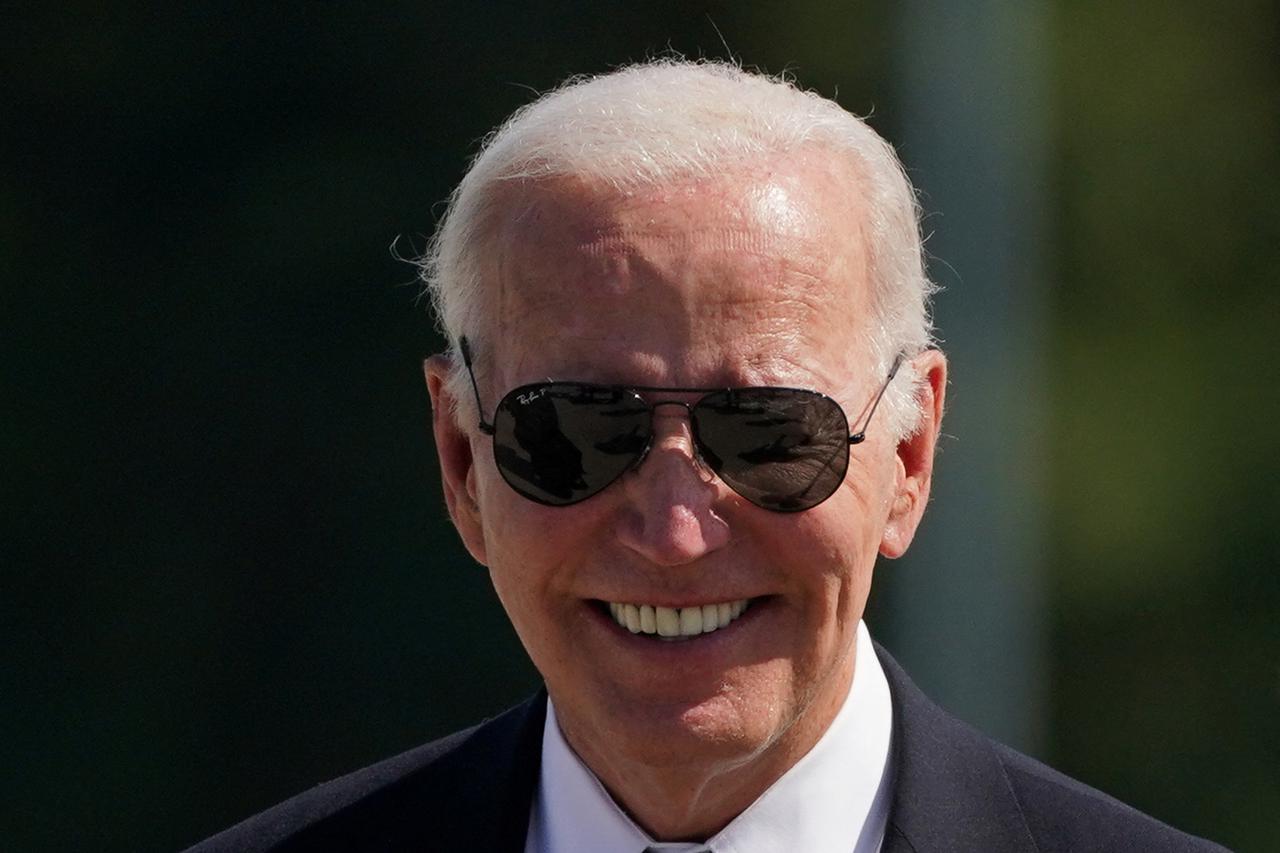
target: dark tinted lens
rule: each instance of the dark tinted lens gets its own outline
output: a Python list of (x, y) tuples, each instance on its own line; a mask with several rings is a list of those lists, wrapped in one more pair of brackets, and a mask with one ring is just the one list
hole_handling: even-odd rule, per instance
[(531, 500), (550, 505), (570, 505), (596, 494), (620, 476), (644, 450), (649, 440), (649, 409), (636, 393), (619, 388), (572, 383), (546, 383), (516, 388), (500, 401), (494, 419), (494, 448), (496, 463), (505, 480), (518, 492)]
[(702, 457), (731, 488), (756, 505), (775, 511), (798, 511), (811, 508), (829, 497), (844, 480), (849, 454), (847, 419), (839, 405), (829, 397), (809, 390), (773, 388), (743, 388), (712, 393), (694, 407), (695, 426)]

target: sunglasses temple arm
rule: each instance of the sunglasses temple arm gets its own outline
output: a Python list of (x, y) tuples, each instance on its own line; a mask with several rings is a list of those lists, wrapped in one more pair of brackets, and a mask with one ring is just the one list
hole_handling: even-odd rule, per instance
[(873, 402), (860, 430), (848, 437), (849, 445), (861, 444), (865, 439), (867, 430), (878, 406), (893, 380), (904, 358), (903, 354), (899, 352), (893, 363), (886, 380)]
[(471, 350), (466, 336), (460, 336), (459, 345), (463, 361), (469, 377), (477, 405), (478, 424), (480, 431), (488, 435), (493, 435), (495, 431), (494, 425), (484, 419), (483, 409), (473, 368)]

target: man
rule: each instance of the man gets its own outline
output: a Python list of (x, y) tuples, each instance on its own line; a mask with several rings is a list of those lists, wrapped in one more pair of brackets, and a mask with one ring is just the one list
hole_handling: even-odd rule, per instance
[(861, 622), (876, 559), (904, 554), (925, 511), (946, 385), (946, 359), (932, 344), (914, 194), (888, 144), (833, 102), (728, 66), (662, 60), (567, 85), (513, 116), (489, 141), (455, 194), (424, 268), (451, 350), (425, 364), (447, 508), (468, 550), (491, 574), (497, 594), (546, 685), (546, 693), (492, 721), (310, 791), (207, 842), (199, 850), (703, 851), (988, 851), (1221, 849), (1169, 828), (979, 735), (927, 702)]

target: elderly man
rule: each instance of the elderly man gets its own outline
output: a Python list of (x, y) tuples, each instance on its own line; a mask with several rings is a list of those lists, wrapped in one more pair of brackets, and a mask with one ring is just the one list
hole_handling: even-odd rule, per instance
[(927, 502), (946, 385), (946, 359), (932, 344), (914, 194), (888, 143), (837, 105), (787, 84), (722, 65), (661, 61), (571, 83), (517, 113), (489, 140), (456, 193), (423, 268), (451, 350), (425, 363), (446, 505), (466, 547), (488, 569), (499, 598), (546, 685), (546, 693), (494, 720), (310, 791), (207, 842), (200, 850), (436, 850), (621, 853), (661, 850), (731, 853), (910, 851), (1215, 850), (983, 737), (930, 704), (871, 637), (861, 620), (877, 557), (896, 558), (908, 549)]

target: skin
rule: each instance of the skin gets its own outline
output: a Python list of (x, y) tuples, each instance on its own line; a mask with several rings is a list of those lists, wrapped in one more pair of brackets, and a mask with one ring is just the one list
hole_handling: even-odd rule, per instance
[[(442, 355), (428, 360), (426, 370), (446, 503), (468, 551), (488, 569), (500, 600), (547, 685), (567, 741), (635, 820), (658, 840), (706, 840), (741, 812), (815, 744), (847, 696), (855, 666), (855, 638), (878, 554), (894, 559), (909, 546), (926, 504), (946, 378), (945, 358), (932, 349), (912, 359), (922, 382), (923, 425), (913, 437), (897, 443), (873, 422), (866, 443), (853, 448), (847, 479), (829, 500), (803, 513), (779, 514), (750, 505), (697, 462), (684, 410), (663, 406), (656, 417), (654, 445), (646, 461), (603, 492), (570, 508), (543, 507), (518, 496), (499, 476), (488, 439), (468, 416), (459, 424), (447, 380), (453, 365)], [(480, 394), (488, 416), (502, 394), (519, 384), (550, 378), (660, 386), (784, 385), (817, 389), (837, 399), (854, 422), (885, 379), (860, 343), (869, 312), (862, 210), (853, 169), (824, 152), (813, 150), (738, 166), (713, 180), (690, 180), (627, 195), (566, 180), (519, 188), (495, 234), (491, 329), (467, 330), (481, 351)], [(665, 643), (632, 635), (605, 616), (600, 601), (687, 606), (753, 598), (756, 602), (737, 623), (689, 642)]]

